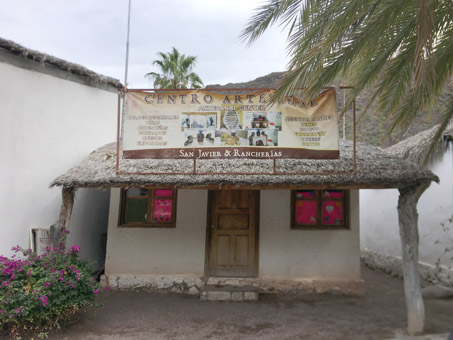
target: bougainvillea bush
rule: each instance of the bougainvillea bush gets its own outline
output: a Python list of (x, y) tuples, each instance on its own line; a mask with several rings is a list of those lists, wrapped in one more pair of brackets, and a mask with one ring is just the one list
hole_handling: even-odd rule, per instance
[(88, 305), (95, 306), (95, 297), (100, 289), (100, 285), (91, 275), (92, 271), (89, 263), (79, 257), (80, 247), (76, 244), (66, 251), (63, 238), (58, 247), (47, 247), (45, 254), (38, 256), (30, 250), (24, 250), (18, 246), (11, 249), (17, 253), (10, 258), (0, 256), (0, 331), (8, 333), (12, 335), (38, 333), (44, 334), (53, 328), (60, 327), (61, 323), (67, 320), (78, 310)]

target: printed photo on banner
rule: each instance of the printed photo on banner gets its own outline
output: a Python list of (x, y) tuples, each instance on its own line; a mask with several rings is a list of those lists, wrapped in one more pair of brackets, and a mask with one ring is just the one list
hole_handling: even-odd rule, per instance
[(246, 129), (263, 129), (274, 128), (281, 131), (282, 127), (282, 116), (281, 112), (276, 111), (264, 112), (246, 112), (245, 116), (244, 127)]
[(218, 137), (220, 142), (219, 145), (222, 146), (233, 146), (248, 145), (248, 136), (247, 131), (243, 130), (232, 131), (224, 130), (217, 130), (216, 133), (216, 140)]
[(185, 129), (184, 132), (184, 147), (209, 146), (213, 146), (214, 142), (215, 130), (211, 129)]
[(243, 124), (242, 119), (243, 121), (243, 112), (241, 111), (221, 111), (220, 120), (220, 129), (233, 130), (238, 130), (242, 129)]
[(276, 129), (249, 129), (247, 130), (248, 134), (248, 141), (249, 141), (248, 145), (251, 146), (278, 146), (278, 130)]
[(186, 112), (182, 113), (181, 126), (181, 131), (184, 131), (186, 129), (216, 129), (217, 116), (217, 112), (209, 112), (200, 114), (199, 112)]

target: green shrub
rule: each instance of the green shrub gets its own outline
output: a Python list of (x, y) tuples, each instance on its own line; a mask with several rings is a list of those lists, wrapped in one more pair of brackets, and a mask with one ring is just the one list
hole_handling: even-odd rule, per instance
[[(447, 263), (453, 261), (453, 235), (450, 229), (453, 229), (453, 215), (443, 223), (440, 223), (440, 225), (444, 234), (444, 240), (438, 240), (434, 243), (444, 246), (444, 250), (442, 255), (437, 259), (436, 263), (436, 267), (439, 273), (442, 271), (442, 259), (447, 257)], [(453, 268), (451, 264), (449, 270)], [(448, 264), (444, 266), (448, 268)]]
[(23, 257), (19, 258), (15, 254), (10, 258), (0, 256), (0, 331), (8, 333), (15, 337), (22, 334), (40, 333), (44, 335), (51, 329), (59, 327), (62, 322), (67, 320), (78, 310), (88, 305), (95, 306), (95, 297), (100, 289), (99, 283), (93, 279), (91, 267), (88, 262), (79, 258), (80, 247), (76, 244), (66, 251), (63, 240), (57, 248), (50, 247), (46, 248), (46, 253), (40, 256), (30, 250), (24, 250), (18, 246), (11, 249), (18, 253), (22, 253)]

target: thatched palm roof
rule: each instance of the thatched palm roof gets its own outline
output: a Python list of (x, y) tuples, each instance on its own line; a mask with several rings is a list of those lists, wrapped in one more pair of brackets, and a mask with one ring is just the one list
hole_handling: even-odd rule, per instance
[[(429, 150), (430, 144), (439, 128), (440, 124), (436, 126), (421, 132), (394, 145), (385, 149), (388, 152), (397, 157), (409, 160), (422, 165)], [(443, 134), (443, 137), (438, 142), (434, 152), (430, 155), (429, 160), (434, 161), (441, 158), (445, 152), (448, 141), (453, 139), (453, 121), (452, 119)]]
[[(79, 187), (101, 187), (154, 186), (178, 187), (229, 188), (279, 188), (308, 187), (312, 188), (323, 187), (362, 188), (395, 188), (415, 184), (424, 181), (438, 181), (437, 177), (429, 170), (411, 162), (399, 159), (378, 148), (364, 144), (357, 144), (357, 172), (352, 174), (352, 143), (348, 141), (341, 141), (340, 160), (309, 160), (287, 159), (276, 161), (276, 172), (296, 173), (307, 172), (324, 174), (303, 175), (299, 174), (289, 175), (271, 175), (265, 174), (273, 171), (273, 160), (244, 160), (240, 159), (226, 160), (197, 160), (197, 172), (217, 174), (191, 174), (193, 167), (193, 160), (159, 160), (155, 159), (137, 160), (120, 160), (120, 171), (129, 173), (136, 172), (162, 172), (158, 175), (148, 175), (116, 174), (116, 143), (107, 144), (91, 153), (89, 157), (82, 162), (54, 180), (50, 186)], [(245, 172), (262, 173), (253, 175), (244, 175)], [(185, 174), (171, 174), (176, 172), (184, 172)]]
[(29, 49), (12, 41), (6, 39), (0, 38), (0, 50), (9, 54), (20, 57), (26, 60), (37, 62), (43, 66), (47, 65), (68, 73), (76, 75), (88, 80), (93, 84), (98, 85), (100, 84), (105, 85), (110, 85), (117, 88), (122, 88), (123, 86), (119, 80), (99, 74), (82, 66), (35, 50)]

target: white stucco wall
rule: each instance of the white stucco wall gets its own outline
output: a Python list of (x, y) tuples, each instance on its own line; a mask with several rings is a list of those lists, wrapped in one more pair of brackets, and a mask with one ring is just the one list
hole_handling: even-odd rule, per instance
[[(453, 152), (451, 145), (441, 160), (427, 166), (440, 178), (440, 184), (432, 183), (421, 197), (418, 204), (420, 245), (419, 250), (419, 261), (433, 265), (443, 252), (445, 245), (434, 243), (438, 240), (442, 242), (447, 241), (440, 225), (453, 215)], [(397, 208), (399, 192), (395, 188), (386, 190), (361, 190), (361, 214), (360, 218), (361, 228), (361, 248), (392, 256), (401, 257), (401, 252)], [(441, 259), (445, 265), (453, 265), (452, 261), (447, 256)], [(453, 230), (450, 228), (450, 235), (453, 236)]]
[[(109, 142), (114, 141), (116, 136), (117, 96), (118, 94), (12, 65), (5, 62), (0, 62), (0, 92), (2, 132), (0, 136), (0, 214), (1, 220), (0, 254), (7, 256), (11, 255), (10, 247), (17, 245), (28, 248), (29, 242), (29, 228), (34, 227), (47, 228), (57, 221), (61, 203), (61, 188), (48, 189), (50, 182), (86, 157), (93, 150)], [(106, 206), (108, 198), (108, 194), (87, 190), (79, 190), (70, 227), (74, 231), (69, 241), (82, 244), (82, 253), (91, 259), (98, 260), (100, 256), (92, 249), (98, 249), (98, 237), (93, 235), (105, 232), (107, 224)]]
[(94, 269), (99, 269), (104, 266), (105, 258), (105, 244), (103, 244), (102, 235), (107, 233), (109, 206), (110, 190), (84, 189), (79, 189), (76, 194), (73, 212), (69, 226), (70, 233), (67, 240), (67, 246), (69, 247), (75, 244), (80, 245), (82, 255), (86, 258), (93, 262)]
[(266, 191), (261, 191), (260, 246), (259, 269), (260, 277), (267, 278), (292, 279), (350, 280), (360, 280), (359, 221), (359, 196), (357, 191), (350, 191), (350, 218), (351, 228), (338, 230), (327, 229), (323, 230), (314, 230), (290, 229), (290, 191)]
[[(351, 230), (290, 230), (290, 191), (270, 191), (261, 191), (260, 204), (259, 259), (259, 276), (263, 278), (288, 279), (360, 280), (359, 225), (358, 191), (351, 192), (351, 206), (350, 210)], [(204, 276), (207, 200), (208, 192), (204, 190), (178, 190), (177, 219), (176, 228), (117, 228), (120, 202), (120, 189), (112, 189), (111, 194), (107, 252), (106, 275), (171, 275)]]
[(109, 222), (107, 246), (106, 275), (157, 275), (168, 276), (172, 275), (195, 276), (201, 277), (204, 273), (207, 203), (208, 192), (204, 190), (178, 190), (177, 197), (176, 228), (118, 228), (118, 221), (120, 202), (120, 189), (111, 189)]

